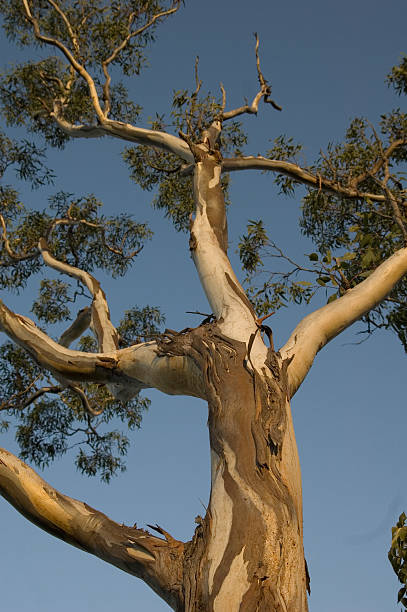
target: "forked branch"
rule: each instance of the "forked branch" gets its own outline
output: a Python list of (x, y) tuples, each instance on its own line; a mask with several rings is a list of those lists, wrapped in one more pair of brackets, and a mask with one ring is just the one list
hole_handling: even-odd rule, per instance
[(171, 537), (160, 538), (144, 530), (119, 524), (86, 504), (62, 494), (47, 483), (31, 468), (6, 450), (0, 448), (0, 494), (24, 516), (33, 523), (54, 536), (84, 551), (94, 555), (128, 573), (142, 579), (157, 592), (174, 610), (182, 597), (181, 589), (183, 565), (183, 543)]
[[(246, 104), (238, 108), (225, 112), (224, 109), (221, 117), (224, 121), (246, 113), (249, 114), (257, 114), (260, 101), (263, 99), (264, 103), (272, 105), (276, 110), (282, 111), (282, 107), (277, 104), (271, 97), (271, 87), (265, 78), (260, 68), (259, 47), (259, 39), (257, 33), (255, 33), (256, 44), (255, 47), (256, 60), (257, 74), (260, 87), (251, 104)], [(223, 101), (222, 105), (223, 110), (226, 103), (226, 92), (221, 84), (222, 96)]]
[(97, 116), (99, 120), (103, 120), (104, 116), (99, 100), (95, 83), (91, 76), (85, 68), (75, 57), (67, 47), (60, 40), (42, 34), (38, 21), (32, 13), (28, 0), (22, 0), (23, 5), (26, 18), (31, 24), (33, 28), (34, 34), (38, 41), (48, 45), (53, 46), (59, 49), (73, 68), (85, 81), (88, 87), (90, 97)]
[(116, 350), (118, 347), (118, 335), (117, 331), (111, 322), (109, 310), (105, 294), (102, 289), (99, 282), (90, 274), (80, 269), (60, 261), (53, 257), (50, 252), (45, 239), (41, 237), (38, 247), (42, 255), (44, 261), (48, 266), (81, 282), (90, 292), (93, 298), (91, 313), (91, 324), (97, 339), (100, 352), (107, 352)]
[(396, 284), (407, 272), (407, 247), (399, 250), (386, 260), (365, 280), (353, 288), (347, 291), (345, 295), (308, 315), (295, 328), (288, 341), (280, 350), (281, 358), (289, 361), (287, 372), (288, 376), (290, 395), (294, 394), (301, 384), (310, 368), (316, 355), (328, 342), (377, 305), (388, 295)]
[(13, 313), (0, 300), (0, 329), (12, 340), (27, 351), (40, 366), (53, 374), (56, 379), (75, 383), (88, 382), (111, 384), (116, 398), (125, 401), (133, 397), (143, 388), (155, 388), (167, 394), (176, 395), (187, 395), (205, 398), (204, 386), (201, 373), (191, 359), (186, 357), (161, 357), (157, 355), (157, 343), (147, 342), (107, 353), (90, 353), (75, 351), (60, 345), (39, 329), (29, 318)]

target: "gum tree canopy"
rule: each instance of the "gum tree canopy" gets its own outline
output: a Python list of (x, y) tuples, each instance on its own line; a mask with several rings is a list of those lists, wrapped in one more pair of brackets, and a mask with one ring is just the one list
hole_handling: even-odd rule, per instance
[[(145, 61), (145, 48), (153, 39), (156, 26), (180, 10), (181, 0), (131, 0), (108, 3), (97, 0), (5, 0), (0, 6), (7, 35), (24, 47), (35, 46), (40, 59), (16, 65), (1, 77), (0, 97), (3, 115), (9, 125), (23, 125), (60, 149), (69, 139), (111, 137), (133, 143), (123, 154), (135, 181), (145, 190), (157, 189), (156, 203), (180, 230), (188, 230), (190, 253), (211, 309), (198, 327), (158, 332), (164, 317), (151, 305), (127, 311), (117, 329), (111, 323), (107, 298), (94, 274), (96, 269), (123, 276), (151, 234), (148, 227), (123, 214), (109, 219), (100, 212), (100, 203), (93, 197), (75, 199), (67, 193), (57, 193), (43, 213), (25, 208), (12, 188), (1, 186), (0, 245), (1, 287), (22, 290), (31, 276), (51, 268), (58, 274), (42, 280), (38, 298), (31, 308), (42, 326), (0, 304), (0, 329), (9, 338), (1, 348), (0, 424), (5, 429), (11, 416), (18, 421), (17, 436), (23, 457), (41, 465), (64, 453), (74, 439), (79, 448), (76, 465), (87, 474), (99, 473), (106, 480), (121, 467), (128, 440), (118, 431), (103, 433), (112, 417), (119, 417), (129, 428), (137, 426), (146, 401), (137, 396), (142, 389), (154, 388), (168, 394), (198, 397), (207, 402), (212, 472), (210, 503), (190, 542), (180, 542), (158, 526), (150, 531), (118, 524), (102, 513), (55, 490), (22, 461), (5, 450), (0, 450), (0, 492), (20, 513), (51, 534), (142, 579), (176, 611), (307, 611), (308, 573), (303, 551), (300, 469), (289, 403), (307, 374), (318, 351), (356, 320), (363, 319), (368, 333), (376, 327), (394, 328), (406, 348), (407, 199), (403, 166), (407, 158), (407, 116), (398, 110), (382, 116), (377, 127), (360, 118), (352, 122), (343, 145), (330, 146), (314, 165), (302, 168), (297, 159), (301, 146), (281, 136), (264, 156), (241, 153), (246, 140), (239, 119), (257, 113), (264, 102), (272, 112), (281, 110), (261, 69), (257, 35), (254, 56), (259, 86), (252, 100), (231, 108), (222, 85), (219, 98), (203, 93), (197, 67), (195, 89), (175, 92), (169, 124), (159, 116), (148, 126), (138, 127), (140, 110), (117, 77), (138, 75)], [(271, 173), (286, 194), (302, 184), (309, 189), (303, 205), (302, 229), (316, 244), (308, 266), (300, 266), (284, 255), (267, 236), (261, 220), (250, 222), (240, 244), (240, 257), (247, 277), (244, 289), (228, 259), (227, 196), (230, 173), (249, 169)], [(287, 301), (309, 302), (317, 289), (332, 288), (327, 304), (303, 318), (282, 347), (275, 347), (266, 316)], [(43, 164), (43, 151), (28, 142), (16, 143), (1, 135), (1, 175), (11, 166), (36, 187), (53, 179)], [(394, 533), (390, 559), (402, 583), (406, 584), (404, 516)], [(90, 299), (56, 342), (42, 327), (70, 319), (70, 303)], [(405, 59), (387, 77), (399, 94), (407, 93), (407, 64)], [(270, 274), (262, 267), (263, 252), (268, 249), (288, 264), (285, 272)], [(398, 598), (406, 603), (404, 585)]]

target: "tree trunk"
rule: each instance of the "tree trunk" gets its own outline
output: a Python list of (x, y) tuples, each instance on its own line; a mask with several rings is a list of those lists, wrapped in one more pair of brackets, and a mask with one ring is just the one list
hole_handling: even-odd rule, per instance
[(187, 612), (304, 612), (308, 610), (306, 594), (308, 579), (303, 550), (301, 487), (300, 469), (286, 386), (285, 365), (271, 347), (261, 375), (253, 367), (245, 344), (222, 336), (216, 324), (207, 324), (166, 339), (160, 348), (166, 355), (187, 354), (198, 363), (205, 375), (209, 408), (209, 425), (212, 467), (212, 485), (209, 505), (205, 518), (197, 517), (198, 526), (192, 541), (186, 545), (184, 553), (184, 600), (178, 609)]

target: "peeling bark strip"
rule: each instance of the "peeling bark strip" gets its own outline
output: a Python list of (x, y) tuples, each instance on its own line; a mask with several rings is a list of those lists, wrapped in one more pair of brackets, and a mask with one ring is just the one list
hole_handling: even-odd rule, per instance
[(198, 518), (194, 539), (186, 545), (184, 563), (185, 612), (233, 612), (243, 611), (284, 612), (303, 612), (307, 611), (306, 592), (306, 577), (302, 543), (302, 513), (299, 465), (287, 395), (285, 372), (280, 369), (277, 356), (271, 348), (262, 372), (249, 371), (246, 366), (246, 344), (225, 337), (215, 322), (178, 334), (167, 333), (158, 347), (162, 355), (188, 355), (202, 369), (209, 408), (208, 422), (212, 460), (212, 488), (208, 510), (204, 519)]

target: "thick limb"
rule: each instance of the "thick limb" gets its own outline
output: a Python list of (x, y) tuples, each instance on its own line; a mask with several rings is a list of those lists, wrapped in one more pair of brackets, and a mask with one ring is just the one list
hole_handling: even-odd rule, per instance
[(183, 543), (176, 540), (161, 530), (166, 535), (165, 539), (157, 537), (144, 530), (118, 524), (102, 513), (81, 502), (60, 493), (41, 478), (28, 466), (6, 450), (0, 448), (0, 494), (30, 521), (54, 536), (80, 549), (92, 554), (132, 575), (141, 578), (159, 594), (173, 609), (177, 609), (182, 582)]
[[(219, 327), (224, 334), (232, 339), (247, 342), (257, 329), (255, 313), (233, 270), (227, 254), (227, 226), (224, 196), (220, 182), (222, 161), (217, 151), (210, 148), (212, 143), (206, 141), (197, 145), (189, 143), (196, 160), (194, 172), (195, 217), (191, 224), (190, 246), (193, 260), (213, 313), (219, 323)], [(253, 356), (259, 349), (264, 360), (265, 356), (263, 343), (256, 340)]]
[(0, 330), (29, 353), (39, 365), (53, 374), (55, 378), (77, 382), (97, 382), (115, 385), (117, 399), (127, 400), (144, 388), (155, 388), (167, 394), (191, 395), (197, 397), (205, 397), (200, 373), (191, 358), (181, 357), (161, 357), (157, 355), (157, 347), (155, 342), (149, 342), (106, 353), (87, 353), (68, 349), (54, 341), (37, 327), (29, 318), (13, 313), (0, 300)]
[(407, 248), (402, 248), (386, 260), (365, 280), (346, 292), (344, 296), (310, 314), (301, 321), (294, 330), (286, 344), (279, 350), (283, 360), (290, 359), (287, 372), (289, 385), (290, 397), (296, 392), (309, 370), (318, 351), (322, 349), (328, 342), (378, 304), (388, 295), (396, 284), (407, 272)]

